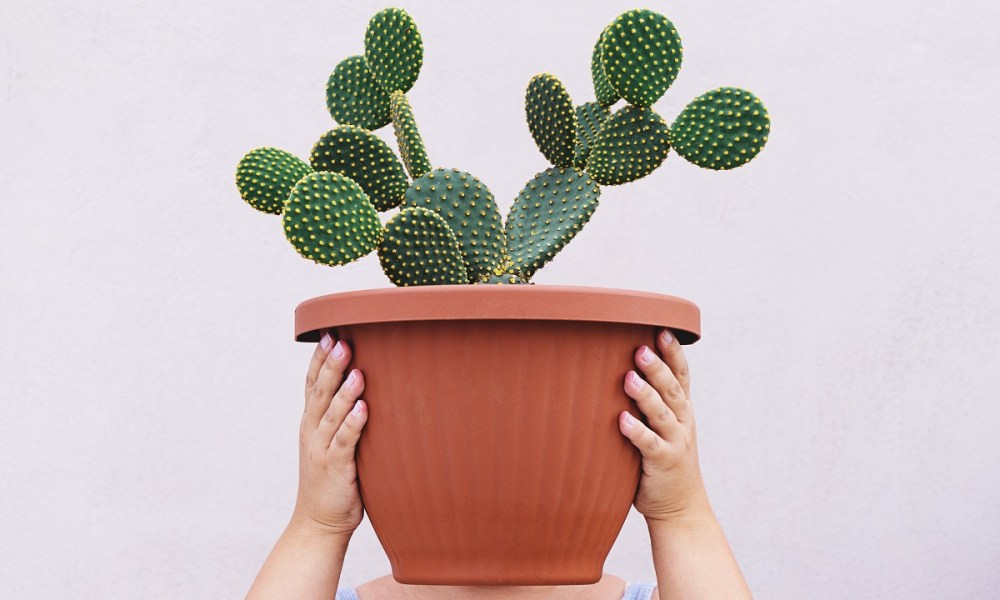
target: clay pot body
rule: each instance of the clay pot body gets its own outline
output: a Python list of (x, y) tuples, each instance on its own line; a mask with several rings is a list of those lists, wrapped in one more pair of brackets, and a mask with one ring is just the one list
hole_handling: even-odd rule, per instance
[(642, 416), (621, 385), (640, 344), (654, 346), (657, 330), (670, 326), (682, 343), (692, 343), (700, 337), (700, 312), (694, 304), (672, 296), (610, 289), (527, 285), (399, 287), (334, 294), (307, 300), (296, 309), (296, 341), (318, 341), (323, 329), (332, 328), (353, 347), (353, 365), (364, 372), (369, 418), (356, 453), (360, 491), (368, 517), (390, 561), (395, 581), (407, 584), (460, 585), (546, 585), (595, 583), (601, 579), (604, 563), (631, 507), (640, 477), (640, 454), (618, 429), (618, 416), (623, 409)]

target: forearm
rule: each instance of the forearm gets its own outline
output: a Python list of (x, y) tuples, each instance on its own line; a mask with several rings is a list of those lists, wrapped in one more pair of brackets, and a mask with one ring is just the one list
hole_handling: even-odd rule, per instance
[(335, 597), (350, 536), (338, 535), (311, 530), (297, 525), (293, 522), (285, 530), (270, 553), (247, 595), (247, 600), (277, 600), (284, 599), (307, 600), (311, 599), (331, 600)]
[(652, 548), (654, 567), (657, 576), (658, 596), (662, 600), (751, 600), (752, 596), (718, 521), (706, 503), (704, 509), (693, 513), (662, 520), (647, 519)]

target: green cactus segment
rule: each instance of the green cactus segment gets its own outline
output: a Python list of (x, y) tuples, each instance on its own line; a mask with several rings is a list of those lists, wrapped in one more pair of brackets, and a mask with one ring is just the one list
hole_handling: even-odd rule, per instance
[(768, 138), (770, 123), (768, 111), (761, 101), (751, 92), (735, 87), (720, 87), (695, 98), (681, 113), (670, 128), (670, 143), (680, 155), (688, 161), (700, 167), (716, 170), (726, 170), (735, 168), (747, 163), (762, 150)]
[(669, 87), (678, 74), (682, 59), (682, 43), (674, 26), (664, 15), (645, 9), (637, 9), (623, 13), (610, 26), (601, 39), (603, 68), (610, 85), (629, 103), (638, 106), (648, 107), (658, 100)]
[(619, 100), (621, 96), (610, 83), (605, 73), (602, 52), (602, 46), (604, 38), (611, 26), (605, 28), (595, 45), (592, 55), (591, 67), (592, 77), (595, 93), (598, 103), (605, 107), (609, 107)]
[(527, 120), (531, 134), (541, 152), (552, 165), (560, 167), (568, 167), (572, 165), (576, 141), (576, 117), (572, 101), (563, 84), (555, 76), (545, 73), (534, 76), (529, 83), (526, 94), (525, 103)]
[(516, 274), (512, 273), (504, 273), (499, 275), (491, 274), (483, 278), (476, 282), (478, 284), (528, 284), (530, 283)]
[(427, 173), (414, 181), (406, 191), (402, 208), (422, 207), (433, 211), (444, 219), (454, 234), (459, 244), (469, 277), (469, 282), (475, 281), (501, 263), (504, 255), (505, 241), (499, 210), (491, 192), (479, 179), (468, 173), (453, 169), (439, 169)]
[(663, 163), (670, 149), (669, 128), (664, 119), (651, 109), (634, 106), (626, 106), (616, 112), (608, 118), (594, 143), (587, 164), (587, 172), (601, 185), (617, 185), (637, 180), (651, 173)]
[(345, 125), (329, 131), (316, 142), (310, 156), (310, 162), (314, 170), (340, 173), (351, 178), (359, 184), (377, 210), (386, 211), (399, 205), (408, 185), (408, 179), (401, 163), (389, 146), (380, 138), (372, 133), (357, 126)]
[(387, 222), (382, 241), (378, 248), (379, 259), (383, 270), (393, 284), (399, 286), (453, 284), (467, 284), (469, 280), (458, 241), (445, 220), (432, 210), (420, 207), (406, 207)]
[(321, 172), (311, 174), (301, 179), (293, 188), (284, 206), (283, 221), (286, 237), (301, 255), (318, 263), (332, 266), (349, 263), (371, 252), (382, 239), (382, 227), (377, 213), (360, 186), (348, 177), (337, 173)]
[(408, 92), (417, 79), (423, 62), (423, 42), (415, 23), (408, 13), (398, 8), (387, 8), (374, 15), (369, 23), (365, 36), (365, 55), (369, 66), (379, 84), (386, 93), (397, 91)]
[(574, 158), (574, 167), (580, 169), (584, 168), (596, 138), (610, 114), (608, 109), (596, 102), (589, 102), (576, 107), (577, 139)]
[(512, 264), (510, 270), (528, 280), (576, 235), (579, 230), (587, 223), (597, 207), (600, 194), (599, 186), (585, 173), (569, 168), (551, 168), (535, 176), (519, 193), (507, 218), (506, 226), (508, 251)]
[(409, 102), (404, 92), (396, 91), (391, 94), (391, 112), (394, 131), (403, 161), (408, 173), (415, 179), (420, 177), (432, 169)]
[(326, 89), (326, 100), (329, 113), (340, 125), (354, 125), (370, 130), (376, 130), (388, 124), (390, 120), (390, 106), (389, 97), (378, 85), (368, 67), (364, 56), (358, 55), (347, 58), (340, 62), (329, 77)]
[(245, 155), (238, 164), (236, 175), (236, 183), (242, 199), (255, 209), (268, 214), (281, 214), (285, 202), (294, 185), (303, 177), (313, 171), (309, 164), (288, 152), (274, 147), (266, 147), (253, 150)]

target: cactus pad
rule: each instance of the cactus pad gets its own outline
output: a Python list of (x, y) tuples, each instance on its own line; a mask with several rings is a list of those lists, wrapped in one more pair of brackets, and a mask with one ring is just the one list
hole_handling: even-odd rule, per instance
[(569, 168), (551, 168), (535, 176), (519, 193), (507, 218), (506, 226), (508, 251), (512, 265), (511, 270), (528, 280), (574, 237), (581, 228), (587, 223), (597, 207), (600, 194), (599, 186), (585, 173)]
[(552, 165), (559, 167), (568, 167), (572, 165), (576, 141), (576, 117), (571, 99), (563, 84), (555, 77), (546, 73), (533, 76), (526, 91), (525, 104), (527, 120), (531, 134), (541, 152)]
[(383, 270), (393, 284), (399, 286), (451, 284), (466, 284), (469, 280), (457, 239), (445, 220), (432, 210), (420, 207), (405, 207), (388, 222), (385, 227), (382, 241), (378, 249), (379, 260)]
[(392, 93), (390, 102), (392, 119), (394, 131), (403, 161), (408, 173), (415, 179), (420, 177), (432, 169), (409, 102), (405, 94), (399, 90)]
[(288, 152), (277, 148), (266, 147), (253, 150), (245, 155), (238, 164), (236, 176), (237, 187), (243, 200), (259, 211), (271, 214), (281, 214), (285, 202), (294, 185), (303, 177), (313, 171), (309, 164)]
[(365, 55), (369, 66), (379, 84), (386, 93), (397, 91), (408, 92), (417, 79), (422, 65), (423, 55), (423, 42), (415, 23), (408, 13), (398, 8), (388, 8), (381, 11), (371, 18), (365, 36)]
[(680, 155), (688, 161), (701, 167), (716, 170), (726, 170), (735, 168), (747, 163), (761, 151), (768, 138), (770, 121), (767, 109), (755, 95), (743, 89), (731, 87), (720, 87), (696, 98), (684, 109), (671, 126), (670, 133), (671, 144)]
[(638, 106), (648, 107), (657, 101), (669, 87), (679, 72), (683, 52), (680, 38), (673, 24), (663, 15), (646, 9), (626, 11), (616, 19), (601, 38), (604, 71), (611, 86), (629, 103)]
[(501, 284), (528, 284), (530, 283), (514, 273), (503, 273), (499, 275), (489, 274), (475, 283), (483, 285), (490, 284), (498, 285)]
[(316, 142), (310, 156), (310, 163), (315, 170), (339, 173), (351, 178), (359, 184), (377, 210), (385, 211), (398, 206), (408, 185), (406, 173), (395, 154), (383, 140), (371, 132), (355, 126), (345, 125), (329, 131)]
[(618, 185), (639, 179), (651, 173), (663, 163), (669, 153), (669, 127), (662, 117), (651, 109), (629, 105), (622, 108), (608, 118), (593, 145), (587, 165), (587, 172), (601, 185)]
[(453, 169), (439, 169), (430, 172), (412, 182), (405, 195), (402, 207), (422, 207), (433, 211), (444, 219), (454, 234), (460, 246), (470, 281), (475, 281), (502, 261), (505, 241), (499, 210), (491, 192), (479, 179), (468, 173)]
[(596, 102), (589, 102), (576, 107), (577, 139), (574, 158), (574, 167), (580, 169), (584, 168), (597, 136), (609, 116), (609, 110), (605, 107)]
[(322, 172), (311, 174), (301, 179), (293, 188), (284, 206), (283, 221), (286, 237), (301, 255), (318, 263), (332, 266), (349, 263), (367, 254), (377, 246), (381, 239), (382, 229), (377, 213), (359, 185), (349, 178), (337, 173)]
[(603, 39), (611, 26), (605, 28), (595, 45), (592, 55), (591, 67), (592, 77), (597, 102), (604, 107), (609, 107), (619, 100), (621, 96), (611, 85), (606, 76), (603, 62), (602, 51)]
[(370, 130), (377, 130), (390, 122), (390, 106), (389, 97), (376, 82), (368, 67), (364, 56), (356, 55), (341, 61), (330, 75), (326, 89), (326, 100), (329, 113), (340, 125), (354, 125)]

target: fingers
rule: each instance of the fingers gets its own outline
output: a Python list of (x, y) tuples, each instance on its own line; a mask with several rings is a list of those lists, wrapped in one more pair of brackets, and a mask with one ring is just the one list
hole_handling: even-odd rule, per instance
[(339, 340), (334, 343), (320, 366), (317, 376), (310, 395), (306, 402), (304, 421), (307, 425), (315, 427), (329, 407), (334, 393), (343, 380), (344, 373), (351, 358), (350, 346), (343, 340)]
[(342, 424), (337, 430), (330, 445), (329, 451), (334, 457), (342, 460), (353, 459), (356, 447), (368, 417), (368, 407), (364, 400), (358, 399)]
[(305, 400), (307, 404), (312, 394), (313, 388), (317, 380), (321, 367), (333, 345), (333, 341), (329, 332), (324, 332), (322, 337), (315, 349), (307, 371), (305, 385)]
[(670, 437), (673, 429), (678, 426), (677, 418), (671, 409), (665, 403), (657, 391), (634, 371), (629, 371), (625, 379), (625, 390), (627, 395), (635, 400), (641, 412), (645, 414), (653, 430), (666, 438)]
[(691, 410), (689, 401), (683, 386), (668, 366), (648, 347), (643, 345), (635, 353), (635, 362), (645, 376), (648, 382), (656, 391), (668, 407), (672, 410), (678, 421), (682, 422), (691, 418)]
[(649, 460), (651, 464), (659, 464), (663, 455), (668, 451), (667, 442), (638, 419), (634, 417), (627, 411), (623, 411), (619, 416), (619, 429), (639, 450), (644, 460)]
[(691, 397), (690, 388), (690, 374), (687, 361), (680, 344), (668, 329), (664, 329), (657, 338), (657, 346), (664, 361), (671, 371), (682, 387), (688, 399)]
[(330, 445), (334, 449), (353, 448), (356, 443), (367, 413), (363, 400), (358, 400), (365, 386), (363, 376), (360, 370), (353, 369), (332, 399), (318, 426), (319, 443), (325, 447)]

